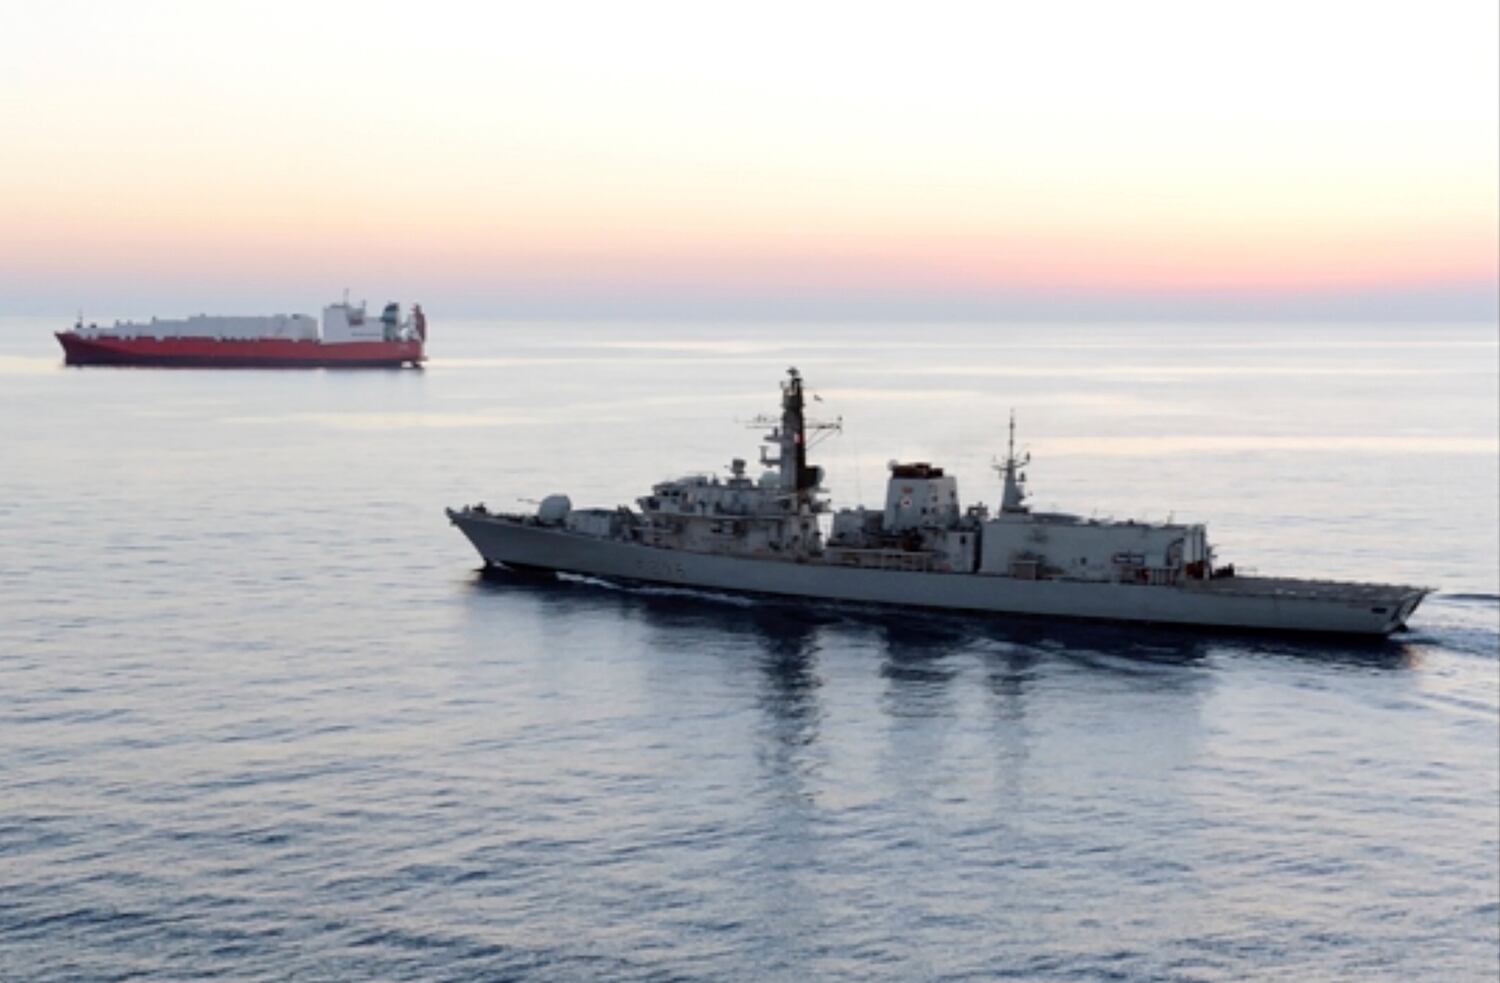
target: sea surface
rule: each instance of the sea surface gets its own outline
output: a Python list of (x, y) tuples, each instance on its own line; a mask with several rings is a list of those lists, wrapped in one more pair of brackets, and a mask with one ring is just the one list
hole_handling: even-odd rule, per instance
[[(1495, 980), (1500, 970), (1500, 452), (1500, 352), (1495, 325), (804, 325), (458, 322), (433, 311), (432, 361), (424, 371), (64, 369), (50, 332), (68, 318), (0, 320), (0, 980), (165, 980)], [(758, 456), (754, 414), (776, 411), (778, 381), (795, 364), (843, 432), (814, 448), (836, 504), (882, 501), (887, 460), (931, 460), (957, 473), (965, 500), (996, 502), (1007, 415), (1015, 409), (1037, 508), (1207, 522), (1221, 560), (1265, 572), (1433, 585), (1405, 635), (1368, 645), (782, 604), (678, 590), (489, 578), (442, 508), (476, 502), (514, 510), (555, 491), (584, 506), (630, 502), (654, 481)]]

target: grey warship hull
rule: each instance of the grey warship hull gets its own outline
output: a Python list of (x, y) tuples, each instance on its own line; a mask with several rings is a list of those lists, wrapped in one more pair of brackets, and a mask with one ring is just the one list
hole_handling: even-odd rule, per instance
[(488, 564), (697, 588), (805, 599), (915, 607), (959, 612), (1151, 623), (1202, 628), (1380, 637), (1401, 628), (1428, 591), (1416, 587), (1238, 576), (1165, 585), (1048, 579), (1032, 580), (992, 574), (857, 568), (807, 557), (796, 559), (736, 556), (662, 548), (641, 543), (582, 534), (525, 517), (451, 508), (447, 513)]

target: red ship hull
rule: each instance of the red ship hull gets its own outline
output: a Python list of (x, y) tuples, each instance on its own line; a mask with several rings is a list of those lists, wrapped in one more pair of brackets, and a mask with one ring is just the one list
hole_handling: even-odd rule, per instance
[(328, 344), (316, 340), (266, 339), (219, 339), (207, 337), (157, 338), (83, 337), (73, 332), (55, 333), (65, 352), (65, 362), (70, 365), (95, 365), (184, 367), (267, 368), (399, 367), (405, 364), (418, 365), (425, 358), (421, 341), (363, 341)]

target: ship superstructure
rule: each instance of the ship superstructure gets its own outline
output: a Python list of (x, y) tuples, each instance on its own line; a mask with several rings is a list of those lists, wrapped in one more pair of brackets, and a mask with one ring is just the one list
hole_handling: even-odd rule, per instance
[(1016, 453), (1013, 415), (1006, 458), (996, 466), (1002, 485), (996, 512), (981, 504), (962, 507), (956, 478), (930, 462), (891, 462), (884, 507), (831, 510), (822, 486), (823, 471), (808, 463), (808, 437), (840, 426), (806, 421), (803, 379), (793, 368), (783, 383), (780, 418), (760, 421), (768, 427), (758, 478), (749, 476), (744, 459), (733, 460), (727, 477), (696, 475), (657, 484), (631, 508), (575, 509), (565, 495), (548, 496), (533, 515), (495, 513), (480, 505), (447, 512), (488, 563), (529, 571), (565, 572), (730, 591), (980, 612), (1152, 622), (1231, 628), (1383, 635), (1403, 627), (1428, 590), (1409, 586), (1238, 576), (1232, 566), (1217, 566), (1204, 525), (1103, 520), (1029, 509), (1025, 488), (1027, 455)]
[(202, 367), (384, 367), (419, 364), (425, 359), (426, 321), (420, 305), (414, 305), (403, 320), (399, 303), (388, 303), (378, 317), (368, 317), (364, 304), (354, 305), (345, 300), (325, 306), (321, 322), (306, 313), (247, 316), (196, 315), (179, 319), (152, 319), (148, 321), (116, 321), (111, 325), (85, 324), (81, 316), (70, 331), (56, 333), (65, 353), (65, 362), (74, 365), (137, 365)]

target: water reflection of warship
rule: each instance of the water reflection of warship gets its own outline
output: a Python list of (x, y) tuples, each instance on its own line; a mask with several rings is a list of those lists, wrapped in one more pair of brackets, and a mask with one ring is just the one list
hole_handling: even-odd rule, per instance
[(808, 464), (808, 433), (838, 426), (805, 421), (803, 380), (794, 368), (782, 386), (782, 415), (761, 420), (769, 429), (758, 479), (748, 476), (744, 459), (734, 459), (728, 477), (697, 475), (657, 484), (630, 509), (574, 509), (566, 495), (547, 496), (534, 514), (502, 514), (477, 505), (446, 512), (489, 564), (530, 572), (564, 572), (613, 579), (792, 597), (987, 613), (1147, 622), (1220, 628), (1381, 635), (1400, 629), (1428, 591), (1408, 586), (1235, 575), (1232, 566), (1216, 567), (1204, 525), (1086, 519), (1070, 514), (1032, 512), (1025, 504), (1023, 467), (1030, 458), (1016, 455), (1012, 419), (1000, 507), (993, 516), (984, 504), (961, 508), (955, 478), (929, 463), (892, 463), (884, 509), (831, 509), (821, 493), (822, 469)]

